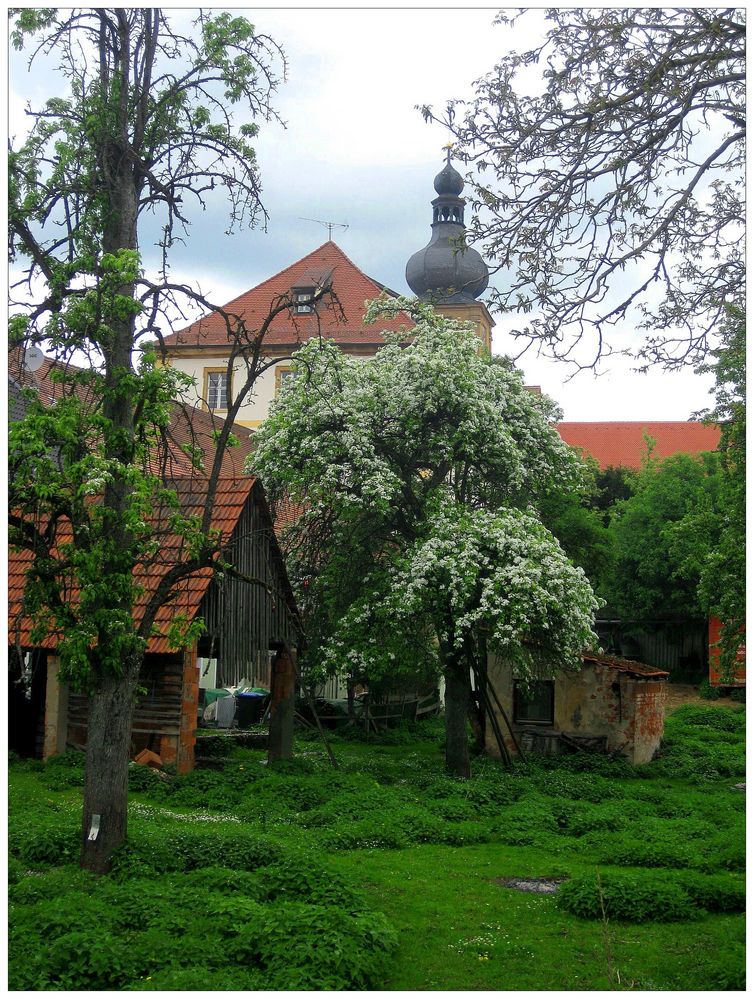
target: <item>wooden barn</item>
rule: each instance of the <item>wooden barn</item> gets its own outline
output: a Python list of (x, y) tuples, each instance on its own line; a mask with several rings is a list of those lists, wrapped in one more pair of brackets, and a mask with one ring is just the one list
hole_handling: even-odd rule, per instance
[[(149, 639), (141, 680), (143, 690), (135, 711), (132, 738), (132, 755), (148, 747), (183, 773), (193, 768), (201, 661), (216, 663), (215, 686), (232, 685), (245, 678), (257, 683), (269, 682), (271, 645), (282, 642), (294, 647), (299, 644), (300, 630), (297, 611), (262, 486), (255, 477), (243, 474), (243, 466), (251, 448), (248, 429), (233, 428), (241, 444), (225, 454), (212, 510), (211, 530), (217, 533), (218, 549), (233, 571), (219, 575), (206, 568), (182, 579), (158, 614), (153, 635)], [(29, 550), (17, 549), (9, 553), (9, 747), (25, 755), (49, 756), (86, 743), (87, 699), (58, 681), (59, 663), (54, 635), (41, 642), (32, 641), (32, 622), (24, 610), (24, 583), (32, 559)], [(210, 412), (177, 405), (170, 424), (170, 444), (160, 467), (165, 485), (176, 491), (183, 515), (199, 515), (207, 501), (208, 477), (192, 469), (184, 451), (187, 443), (201, 448), (208, 466), (214, 452), (214, 436), (221, 421)], [(172, 510), (168, 507), (152, 512), (159, 543), (158, 551), (136, 569), (135, 578), (143, 590), (135, 610), (137, 620), (165, 574), (183, 557), (186, 541), (169, 527)], [(177, 619), (189, 622), (201, 617), (206, 631), (189, 649), (179, 652), (170, 644), (169, 627)], [(47, 361), (36, 377), (36, 388), (53, 402), (55, 386), (47, 376), (54, 362)], [(14, 417), (24, 417), (21, 398)]]
[[(270, 646), (279, 641), (295, 647), (300, 642), (297, 613), (261, 484), (251, 476), (221, 480), (213, 510), (212, 529), (221, 532), (223, 553), (240, 574), (217, 576), (207, 569), (185, 579), (174, 598), (160, 610), (156, 633), (149, 641), (140, 684), (147, 691), (138, 701), (133, 722), (132, 755), (147, 747), (184, 773), (192, 768), (199, 702), (200, 660), (217, 660), (216, 686), (233, 685), (244, 677), (259, 683), (269, 682)], [(87, 700), (58, 682), (58, 661), (54, 637), (36, 646), (30, 639), (30, 622), (23, 613), (23, 585), (30, 558), (27, 552), (12, 552), (9, 561), (9, 636), (11, 647), (11, 717), (15, 706), (24, 716), (24, 729), (11, 725), (11, 748), (47, 757), (86, 742)], [(200, 640), (181, 653), (172, 649), (167, 635), (169, 624), (178, 614), (190, 621), (200, 616), (207, 627)], [(195, 480), (174, 480), (185, 513), (203, 502), (201, 484)], [(181, 545), (180, 538), (165, 539), (162, 565), (168, 564), (164, 556)], [(142, 603), (159, 578), (158, 573), (146, 581)], [(18, 683), (24, 673), (31, 673), (25, 686)], [(36, 732), (33, 742), (29, 726)]]

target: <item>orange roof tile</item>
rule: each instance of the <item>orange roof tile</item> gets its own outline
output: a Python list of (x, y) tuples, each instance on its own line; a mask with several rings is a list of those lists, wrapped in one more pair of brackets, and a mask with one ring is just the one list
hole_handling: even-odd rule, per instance
[(623, 466), (639, 470), (641, 466), (641, 459), (646, 450), (644, 438), (645, 432), (657, 442), (652, 455), (661, 459), (679, 453), (696, 454), (717, 449), (720, 437), (719, 427), (695, 422), (562, 422), (555, 426), (564, 441), (596, 459), (602, 469), (611, 466)]
[[(149, 561), (139, 565), (134, 572), (135, 582), (145, 589), (137, 600), (134, 614), (136, 621), (140, 621), (147, 603), (167, 571), (180, 559), (186, 558), (185, 539), (170, 530), (167, 525), (171, 510), (154, 510), (154, 522), (157, 533), (161, 533), (159, 550)], [(173, 598), (159, 609), (154, 625), (159, 634), (150, 638), (147, 652), (170, 652), (165, 635), (170, 624), (177, 614), (185, 614), (189, 621), (195, 617), (212, 577), (212, 571), (206, 567), (186, 577), (176, 585)], [(212, 510), (211, 529), (219, 532), (218, 549), (229, 541), (256, 481), (252, 476), (220, 479)], [(31, 621), (23, 612), (23, 595), (26, 575), (31, 565), (33, 555), (27, 550), (10, 550), (8, 567), (9, 621), (9, 640), (27, 647), (31, 644)], [(207, 479), (186, 477), (167, 483), (178, 492), (182, 513), (201, 515), (206, 498)], [(55, 649), (57, 642), (52, 635), (40, 647)], [(66, 537), (59, 536), (59, 543), (65, 543)], [(74, 593), (71, 598), (74, 605), (77, 597)]]
[(644, 678), (665, 678), (669, 676), (669, 672), (657, 668), (643, 663), (614, 656), (598, 653), (587, 653), (582, 656), (585, 663), (589, 663), (604, 666), (611, 669)]
[[(385, 286), (363, 273), (331, 239), (304, 257), (257, 286), (243, 293), (223, 307), (228, 312), (243, 317), (249, 331), (257, 330), (282, 296), (290, 293), (293, 288), (317, 287), (330, 279), (338, 302), (323, 300), (317, 305), (316, 314), (294, 315), (287, 310), (276, 316), (265, 336), (265, 345), (295, 345), (317, 336), (344, 344), (378, 346), (383, 342), (377, 331), (384, 328), (393, 331), (414, 325), (408, 316), (370, 326), (363, 326), (364, 303), (386, 292), (393, 295)], [(215, 311), (183, 329), (164, 336), (164, 344), (170, 348), (224, 346), (229, 343), (225, 320)]]

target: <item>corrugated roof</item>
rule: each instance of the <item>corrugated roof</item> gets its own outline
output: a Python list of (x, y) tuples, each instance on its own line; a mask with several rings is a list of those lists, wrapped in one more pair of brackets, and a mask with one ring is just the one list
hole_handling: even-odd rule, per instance
[(655, 440), (654, 457), (662, 459), (678, 453), (697, 454), (704, 451), (712, 451), (717, 448), (720, 437), (719, 427), (694, 422), (563, 422), (556, 425), (562, 439), (568, 444), (578, 448), (595, 459), (603, 469), (609, 466), (622, 466), (639, 470), (642, 458), (646, 451), (645, 433)]
[(585, 653), (583, 657), (584, 662), (590, 663), (646, 679), (651, 678), (659, 679), (669, 677), (668, 672), (646, 664), (609, 655), (598, 653)]
[[(225, 311), (242, 316), (249, 331), (257, 330), (283, 295), (289, 294), (293, 288), (317, 287), (330, 279), (338, 302), (323, 300), (316, 306), (316, 314), (293, 315), (288, 309), (273, 319), (264, 341), (268, 345), (295, 345), (319, 335), (345, 345), (379, 346), (383, 342), (377, 331), (384, 328), (393, 331), (414, 325), (408, 316), (365, 327), (363, 323), (365, 301), (375, 299), (389, 289), (360, 270), (334, 242), (330, 240), (307, 255), (265, 281), (235, 298), (224, 306)], [(168, 347), (195, 347), (228, 346), (226, 321), (217, 312), (213, 312), (179, 331), (166, 335), (163, 340)]]

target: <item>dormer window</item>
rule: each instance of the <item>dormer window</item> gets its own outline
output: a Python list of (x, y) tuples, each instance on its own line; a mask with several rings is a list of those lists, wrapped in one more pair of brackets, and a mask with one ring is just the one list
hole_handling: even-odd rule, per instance
[(312, 287), (300, 287), (292, 289), (293, 297), (293, 310), (294, 314), (299, 315), (310, 314), (314, 312), (315, 306), (312, 300), (316, 293), (316, 288)]

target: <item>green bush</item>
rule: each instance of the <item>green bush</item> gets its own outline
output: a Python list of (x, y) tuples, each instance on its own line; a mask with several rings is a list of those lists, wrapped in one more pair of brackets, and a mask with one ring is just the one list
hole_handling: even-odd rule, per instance
[(727, 875), (705, 875), (688, 871), (680, 871), (677, 876), (677, 882), (698, 907), (713, 913), (735, 913), (744, 912), (746, 907), (746, 887), (743, 881)]
[(558, 907), (581, 918), (590, 919), (614, 919), (637, 923), (653, 920), (664, 922), (692, 919), (700, 915), (699, 910), (685, 891), (666, 877), (659, 877), (649, 872), (632, 874), (603, 874), (599, 877), (592, 875), (576, 878), (562, 885), (557, 893), (556, 900)]
[(706, 700), (717, 700), (720, 696), (720, 692), (718, 688), (710, 684), (709, 678), (706, 678), (698, 685), (697, 692), (700, 697)]
[(81, 846), (81, 830), (78, 822), (74, 825), (71, 817), (55, 825), (48, 819), (42, 824), (33, 820), (29, 823), (12, 823), (9, 827), (9, 838), (8, 845), (10, 853), (20, 859), (24, 864), (32, 866), (39, 864), (65, 864), (79, 857)]
[(14, 886), (23, 878), (26, 871), (26, 866), (14, 856), (10, 855), (7, 859), (7, 871), (8, 883), (11, 888)]
[(716, 708), (685, 705), (675, 711), (668, 720), (668, 728), (672, 731), (687, 726), (694, 726), (705, 727), (717, 731), (737, 732), (744, 737), (746, 728), (746, 716), (744, 711), (722, 707)]
[(177, 828), (172, 825), (141, 827), (130, 831), (128, 841), (119, 848), (113, 857), (112, 874), (117, 877), (133, 877), (155, 872), (189, 871), (196, 868), (214, 865), (238, 867), (243, 870), (251, 870), (272, 862), (282, 851), (282, 847), (272, 839), (259, 836), (238, 824), (225, 824), (212, 822), (199, 827), (186, 823)]
[(9, 899), (12, 903), (30, 905), (45, 900), (50, 900), (68, 892), (77, 891), (87, 892), (96, 882), (94, 875), (73, 865), (54, 867), (42, 872), (26, 872), (25, 866), (16, 861), (11, 857), (9, 861), (9, 872), (12, 863), (19, 864), (22, 875), (10, 884)]
[(130, 792), (138, 792), (146, 794), (152, 797), (164, 797), (168, 792), (166, 780), (162, 777), (149, 766), (131, 763), (128, 772), (128, 786)]
[(74, 750), (69, 750), (62, 754), (50, 757), (44, 764), (41, 777), (43, 784), (51, 790), (64, 790), (71, 787), (82, 787), (84, 782), (84, 774), (85, 758), (82, 752)]
[(373, 819), (350, 822), (342, 827), (329, 829), (321, 836), (321, 842), (325, 847), (338, 850), (363, 849), (400, 849), (409, 845), (409, 841), (404, 832), (389, 819), (378, 819)]
[(305, 905), (293, 902), (269, 908), (260, 924), (244, 928), (238, 935), (234, 945), (235, 960), (260, 965), (265, 970), (266, 988), (274, 990), (350, 990), (374, 988), (382, 982), (387, 960), (397, 943), (396, 935), (383, 915), (375, 914), (351, 913), (335, 907)]

